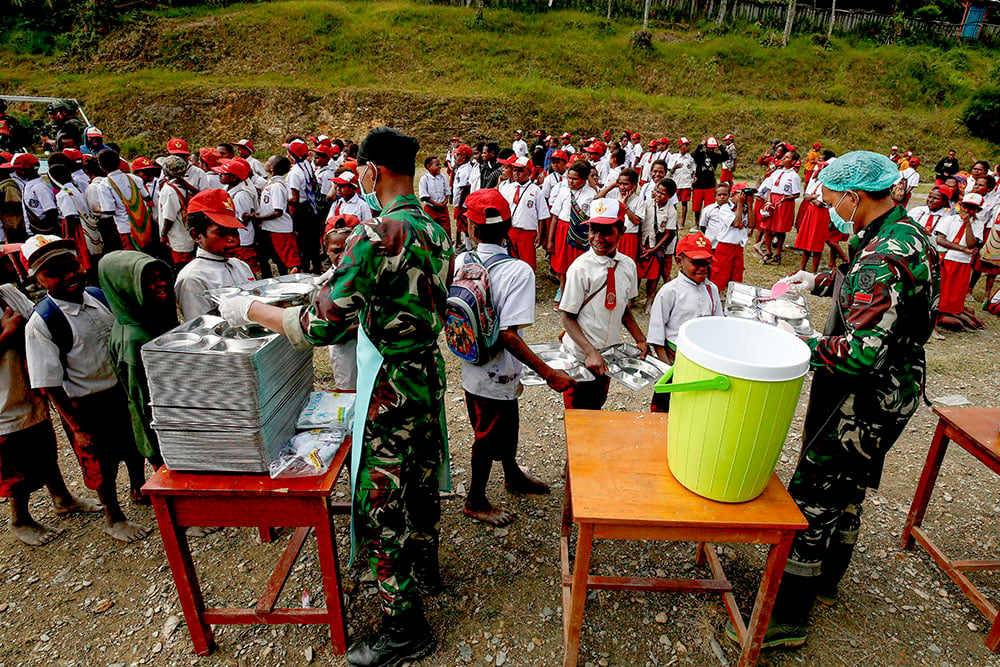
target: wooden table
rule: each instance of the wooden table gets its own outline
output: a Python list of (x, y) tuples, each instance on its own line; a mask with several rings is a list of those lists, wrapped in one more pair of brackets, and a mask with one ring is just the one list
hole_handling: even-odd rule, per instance
[[(742, 646), (740, 667), (755, 665), (795, 532), (808, 525), (775, 474), (760, 498), (735, 505), (708, 500), (684, 488), (669, 471), (667, 463), (667, 414), (566, 410), (565, 417), (568, 464), (560, 545), (563, 595), (564, 667), (576, 665), (587, 590), (591, 589), (720, 594)], [(593, 539), (697, 541), (696, 563), (709, 565), (713, 579), (679, 579), (593, 576), (589, 574)], [(766, 565), (747, 631), (713, 544), (717, 542), (771, 544)], [(570, 570), (569, 543), (573, 522), (579, 526), (574, 565)]]
[[(331, 503), (330, 496), (350, 449), (349, 436), (337, 453), (327, 473), (321, 476), (272, 480), (268, 475), (187, 473), (159, 469), (142, 488), (151, 497), (168, 562), (171, 568), (180, 602), (197, 655), (208, 655), (216, 647), (211, 624), (329, 624), (335, 654), (346, 653), (346, 627), (343, 614), (333, 515), (350, 513), (350, 503)], [(253, 608), (206, 608), (184, 529), (191, 527), (257, 527), (264, 542), (272, 541), (274, 527), (297, 527), (268, 581), (263, 594)], [(326, 605), (320, 608), (274, 608), (310, 530), (315, 530)]]
[(949, 441), (953, 441), (994, 472), (1000, 475), (1000, 408), (933, 408), (940, 418), (931, 444), (902, 535), (902, 547), (911, 550), (915, 542), (924, 548), (941, 569), (946, 573), (987, 619), (992, 625), (984, 643), (992, 652), (1000, 651), (1000, 619), (997, 608), (977, 588), (963, 572), (1000, 569), (1000, 560), (951, 560), (930, 538), (921, 526)]

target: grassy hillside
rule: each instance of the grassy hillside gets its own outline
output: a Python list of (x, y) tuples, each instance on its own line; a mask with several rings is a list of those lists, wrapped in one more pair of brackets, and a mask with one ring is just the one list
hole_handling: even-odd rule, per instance
[(263, 145), (275, 145), (288, 133), (316, 130), (357, 135), (375, 123), (393, 123), (417, 133), (426, 142), (441, 143), (455, 131), (469, 137), (506, 135), (511, 128), (565, 128), (577, 134), (622, 127), (674, 137), (733, 131), (748, 148), (780, 135), (802, 145), (820, 137), (835, 150), (901, 144), (935, 158), (947, 144), (986, 155), (987, 147), (968, 136), (955, 120), (969, 94), (998, 75), (985, 50), (882, 47), (840, 40), (825, 48), (804, 37), (784, 49), (760, 46), (768, 35), (754, 26), (739, 26), (727, 34), (703, 33), (689, 26), (655, 26), (652, 49), (636, 51), (629, 44), (637, 25), (571, 11), (530, 14), (488, 10), (483, 24), (474, 23), (472, 10), (397, 0), (340, 2), (296, 0), (168, 10), (137, 19), (83, 56), (57, 52), (44, 56), (16, 52), (18, 40), (7, 38), (0, 52), (8, 92), (74, 96), (83, 100), (90, 116), (107, 132), (138, 148), (158, 144), (171, 133), (199, 141), (250, 134)]

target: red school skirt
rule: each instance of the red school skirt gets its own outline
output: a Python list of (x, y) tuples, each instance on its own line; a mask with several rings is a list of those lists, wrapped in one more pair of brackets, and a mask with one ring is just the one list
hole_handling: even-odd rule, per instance
[(574, 260), (586, 251), (571, 246), (567, 241), (567, 238), (570, 226), (570, 222), (559, 219), (555, 231), (555, 245), (553, 254), (550, 263), (553, 270), (559, 274), (565, 274)]
[(536, 256), (535, 239), (538, 231), (515, 228), (511, 228), (508, 235), (509, 240), (511, 244), (510, 253), (513, 257), (523, 260), (527, 263), (534, 269), (536, 268)]
[(770, 230), (770, 225), (771, 217), (765, 217), (761, 216), (761, 213), (764, 203), (761, 199), (754, 197), (752, 205), (751, 218), (754, 222), (754, 227), (759, 230), (766, 231)]
[(828, 209), (803, 202), (800, 207), (800, 211), (798, 232), (793, 247), (799, 250), (814, 253), (822, 252), (829, 236), (829, 230), (830, 218)]
[(773, 207), (769, 229), (774, 233), (786, 233), (792, 229), (795, 215), (795, 200), (782, 201), (783, 195), (772, 193), (769, 196), (769, 201)]
[(617, 248), (618, 251), (638, 262), (639, 246), (638, 233), (623, 233), (619, 241)]
[(940, 270), (941, 277), (940, 282), (940, 297), (939, 312), (949, 314), (957, 314), (963, 312), (971, 278), (972, 266), (971, 262), (967, 263), (948, 260), (942, 260)]

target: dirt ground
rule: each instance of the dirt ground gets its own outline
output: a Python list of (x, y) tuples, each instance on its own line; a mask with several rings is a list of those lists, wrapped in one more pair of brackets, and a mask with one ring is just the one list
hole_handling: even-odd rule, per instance
[[(43, 491), (34, 495), (33, 510), (39, 519), (64, 529), (61, 539), (43, 548), (25, 548), (4, 528), (0, 533), (0, 665), (259, 665), (344, 664), (342, 657), (332, 655), (327, 630), (321, 626), (216, 626), (217, 652), (206, 658), (194, 656), (158, 534), (131, 546), (104, 537), (98, 515), (55, 518), (48, 498)], [(490, 497), (517, 511), (518, 521), (501, 530), (465, 519), (460, 510), (467, 483), (471, 433), (459, 383), (459, 363), (446, 352), (449, 386), (447, 404), (455, 494), (442, 498), (441, 555), (446, 589), (427, 604), (427, 613), (439, 636), (439, 648), (422, 665), (554, 665), (562, 663), (558, 543), (565, 454), (561, 399), (545, 387), (527, 388), (521, 399), (520, 461), (554, 487), (551, 496), (522, 499), (505, 494), (499, 469), (491, 482)], [(815, 609), (808, 643), (799, 651), (764, 654), (761, 665), (877, 666), (930, 665), (937, 667), (1000, 665), (984, 646), (987, 622), (923, 551), (901, 551), (899, 538), (936, 421), (930, 409), (922, 405), (888, 458), (881, 488), (868, 496), (858, 549), (836, 607)], [(718, 597), (599, 591), (588, 596), (580, 665), (736, 665), (739, 652), (719, 632), (726, 616)], [(948, 553), (984, 559), (997, 549), (996, 517), (1000, 510), (995, 477), (960, 449), (948, 452), (925, 524)], [(208, 605), (252, 607), (291, 532), (283, 529), (276, 544), (261, 545), (251, 529), (224, 529), (194, 542), (193, 550)], [(985, 313), (987, 331), (946, 335), (929, 343), (929, 398), (960, 394), (976, 407), (998, 407), (1000, 377), (990, 352), (1000, 345), (1000, 322)], [(708, 576), (693, 565), (694, 545), (681, 543), (597, 543), (591, 571), (605, 575)], [(764, 563), (764, 548), (726, 545), (719, 550), (746, 616), (749, 612)], [(278, 606), (297, 606), (306, 590), (316, 606), (322, 604), (318, 565), (311, 537)], [(561, 326), (551, 304), (555, 286), (540, 264), (536, 324), (524, 333), (529, 342), (553, 341)], [(347, 595), (351, 635), (366, 632), (378, 615), (373, 585), (363, 582)], [(787, 252), (784, 267), (760, 267), (748, 250), (746, 282), (765, 286), (797, 267), (798, 256)], [(777, 473), (787, 482), (797, 455), (807, 391), (803, 392)], [(648, 410), (651, 389), (635, 394), (614, 382), (606, 410)], [(61, 442), (61, 465), (72, 489), (87, 494), (68, 444)], [(358, 569), (347, 569), (347, 525), (338, 526), (345, 580), (358, 581)], [(973, 577), (995, 601), (1000, 594), (996, 576), (977, 572)], [(317, 386), (331, 386), (325, 351), (317, 351)], [(815, 324), (821, 329), (829, 301), (809, 297)], [(149, 507), (129, 507), (129, 515), (150, 526), (156, 522)]]

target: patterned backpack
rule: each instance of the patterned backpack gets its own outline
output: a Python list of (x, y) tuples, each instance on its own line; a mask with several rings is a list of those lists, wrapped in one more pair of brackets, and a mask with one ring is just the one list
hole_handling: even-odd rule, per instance
[(499, 336), (498, 321), (492, 298), (489, 269), (514, 259), (505, 253), (492, 254), (484, 263), (475, 252), (468, 252), (449, 290), (446, 309), (445, 335), (449, 349), (457, 356), (476, 365), (483, 365), (495, 357), (497, 340)]

